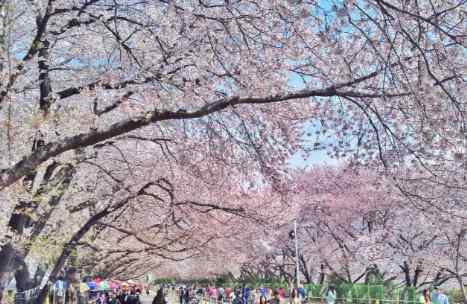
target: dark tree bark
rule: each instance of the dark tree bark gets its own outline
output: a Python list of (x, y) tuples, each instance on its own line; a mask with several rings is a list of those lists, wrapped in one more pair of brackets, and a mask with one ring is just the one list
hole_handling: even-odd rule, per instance
[(418, 281), (422, 272), (423, 272), (423, 267), (422, 263), (418, 263), (415, 270), (414, 274), (413, 283), (413, 287), (418, 287)]
[[(1, 247), (0, 252), (0, 293), (4, 293), (3, 292), (13, 274), (16, 267), (17, 267), (16, 263), (18, 262), (18, 253), (14, 247), (14, 240), (10, 240)], [(14, 211), (10, 219), (9, 224), (9, 228), (13, 231), (19, 234), (23, 234), (24, 227), (30, 218), (20, 213), (19, 207), (26, 204), (20, 204)]]
[(323, 285), (322, 284), (324, 283), (325, 277), (325, 272), (324, 268), (325, 268), (324, 264), (322, 264), (320, 265), (320, 269), (319, 284)]
[(38, 62), (40, 91), (40, 97), (39, 104), (40, 108), (46, 116), (49, 112), (52, 101), (51, 98), (51, 92), (52, 90), (49, 75), (49, 66), (48, 62), (49, 58), (49, 46), (50, 44), (48, 40), (44, 40), (41, 44), (41, 48), (39, 50), (39, 58)]
[(382, 71), (377, 71), (361, 77), (350, 82), (331, 86), (321, 89), (310, 90), (306, 89), (300, 91), (255, 98), (251, 97), (241, 98), (239, 96), (225, 97), (192, 111), (186, 111), (186, 109), (180, 109), (177, 111), (150, 111), (143, 115), (124, 120), (119, 121), (100, 131), (92, 131), (88, 133), (83, 133), (56, 141), (48, 144), (34, 152), (26, 156), (20, 161), (14, 165), (0, 171), (0, 190), (9, 186), (24, 176), (30, 174), (41, 164), (46, 161), (67, 151), (90, 146), (106, 140), (159, 122), (171, 120), (184, 120), (200, 118), (239, 105), (257, 105), (282, 102), (290, 100), (301, 99), (305, 99), (311, 97), (332, 97), (334, 96), (362, 98), (380, 98), (384, 96), (389, 98), (397, 96), (404, 96), (409, 94), (388, 95), (372, 94), (344, 89), (354, 84), (377, 75)]
[(405, 285), (408, 287), (416, 287), (418, 286), (418, 282), (420, 275), (423, 271), (423, 265), (422, 263), (418, 263), (414, 271), (413, 278), (412, 278), (411, 274), (412, 272), (410, 267), (406, 260), (405, 260), (401, 266), (400, 264), (400, 268), (402, 269), (404, 276)]
[(2, 296), (5, 289), (9, 281), (12, 274), (14, 259), (15, 251), (11, 243), (8, 243), (1, 247), (0, 254), (0, 297)]
[[(53, 162), (46, 169), (41, 183), (32, 200), (28, 202), (20, 202), (15, 208), (9, 220), (9, 226), (17, 235), (22, 235), (27, 227), (32, 229), (30, 239), (32, 243), (35, 238), (41, 234), (49, 219), (62, 197), (69, 187), (75, 172), (75, 168), (70, 165), (61, 166), (59, 163)], [(19, 291), (31, 288), (33, 283), (25, 261), (32, 244), (28, 244), (20, 251), (14, 249), (13, 244), (8, 243), (0, 249), (0, 289), (4, 289), (14, 273)], [(40, 203), (46, 197), (48, 202), (46, 210), (37, 215), (37, 220), (33, 221), (27, 213), (37, 213), (37, 209)], [(27, 185), (34, 183), (34, 180), (28, 180)], [(31, 177), (35, 178), (35, 172)], [(48, 197), (49, 193), (53, 193), (52, 195)]]
[(307, 283), (308, 284), (313, 282), (308, 266), (304, 257), (303, 254), (299, 254), (300, 268), (301, 271), (305, 278), (305, 283)]
[[(73, 251), (79, 244), (80, 240), (101, 220), (112, 213), (117, 211), (123, 207), (133, 199), (140, 195), (144, 194), (146, 189), (154, 183), (148, 183), (141, 188), (136, 194), (130, 195), (120, 200), (113, 205), (109, 205), (104, 209), (91, 216), (86, 222), (70, 239), (64, 246), (61, 253), (59, 257), (55, 262), (47, 282), (53, 282), (57, 280), (60, 272)], [(48, 290), (47, 283), (41, 290), (37, 299), (36, 300), (36, 304), (42, 304), (47, 296)]]
[(407, 262), (408, 261), (404, 261), (402, 266), (401, 264), (400, 267), (402, 270), (404, 275), (405, 285), (408, 287), (412, 286), (412, 283), (410, 273), (410, 268)]
[(29, 289), (33, 287), (32, 285), (33, 283), (30, 277), (30, 273), (29, 272), (28, 267), (22, 255), (17, 255), (15, 260), (16, 269), (15, 273), (16, 287), (18, 291), (24, 291)]

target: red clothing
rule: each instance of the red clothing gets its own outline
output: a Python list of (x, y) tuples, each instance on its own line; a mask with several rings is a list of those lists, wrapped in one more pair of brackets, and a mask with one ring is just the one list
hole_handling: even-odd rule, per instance
[(283, 288), (279, 288), (279, 290), (278, 291), (281, 298), (285, 298), (285, 289)]

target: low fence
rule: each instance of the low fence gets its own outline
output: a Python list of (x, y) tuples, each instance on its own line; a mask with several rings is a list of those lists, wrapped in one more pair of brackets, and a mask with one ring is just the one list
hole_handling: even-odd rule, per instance
[[(394, 300), (389, 299), (381, 301), (381, 303), (379, 299), (364, 298), (366, 299), (355, 299), (337, 298), (335, 302), (337, 304), (341, 303), (342, 304), (422, 304), (418, 301)], [(190, 304), (230, 304), (234, 303), (241, 304), (257, 304), (258, 302), (251, 299), (248, 300), (248, 303), (244, 303), (241, 301), (236, 302), (228, 299), (226, 300), (220, 300), (207, 297), (198, 297), (191, 301), (190, 300)], [(323, 303), (325, 303), (324, 299), (320, 297), (316, 298), (308, 298), (300, 300), (297, 304)], [(281, 299), (281, 304), (286, 304), (290, 302), (288, 298)], [(171, 304), (177, 304), (180, 302), (176, 300), (174, 302), (173, 300), (168, 302)]]
[[(409, 304), (418, 304), (419, 302), (420, 294), (415, 287), (393, 288), (389, 288), (382, 285), (360, 284), (338, 284), (336, 287), (336, 291), (339, 303), (372, 304), (382, 304), (387, 303), (396, 304), (400, 303)], [(326, 290), (327, 286), (318, 284), (308, 284), (304, 286), (308, 298), (319, 302)]]
[[(357, 283), (351, 284), (345, 283), (335, 284), (337, 297), (335, 304), (421, 304), (421, 299), (422, 295), (420, 290), (414, 287), (394, 286), (387, 286), (380, 284), (369, 284)], [(324, 303), (324, 297), (328, 288), (328, 284), (303, 284), (305, 298), (298, 301), (303, 304), (308, 303)], [(262, 288), (267, 286), (273, 289), (283, 288), (287, 296), (289, 293), (287, 285), (279, 283), (266, 285), (258, 284), (247, 284), (239, 283), (227, 286), (234, 290), (237, 289), (241, 290), (244, 287), (249, 287), (250, 294), (248, 303), (235, 302), (239, 304), (255, 304), (258, 299), (252, 300), (254, 294), (259, 297), (255, 290), (259, 291)], [(231, 299), (222, 301), (218, 301), (207, 296), (199, 297), (197, 301), (201, 304), (219, 304), (232, 303)], [(449, 303), (462, 303), (462, 298), (451, 293), (448, 293)], [(290, 303), (287, 297), (281, 303)], [(179, 304), (178, 296), (176, 301), (169, 304)]]
[[(419, 300), (421, 295), (419, 291), (415, 288), (410, 287), (398, 288), (389, 288), (382, 285), (358, 284), (340, 284), (336, 286), (336, 292), (337, 296), (336, 303), (355, 304), (420, 304)], [(323, 302), (324, 296), (326, 293), (328, 285), (313, 284), (304, 284), (305, 297), (302, 302), (305, 303), (318, 303)], [(214, 303), (215, 299), (207, 297), (203, 297), (198, 299), (203, 304), (223, 304), (221, 303)], [(251, 302), (253, 290), (259, 287), (246, 285), (250, 287), (250, 300), (248, 304), (256, 304)], [(274, 286), (271, 288), (282, 288), (287, 291), (287, 286)], [(288, 303), (287, 298), (284, 302)]]
[[(337, 304), (421, 304), (421, 302), (417, 300), (414, 301), (410, 300), (400, 300), (383, 299), (381, 302), (380, 299), (368, 298), (357, 299), (355, 298), (351, 299), (347, 298), (337, 298), (335, 302)], [(248, 300), (248, 303), (244, 303), (241, 301), (237, 302), (230, 300), (220, 300), (207, 297), (197, 297), (185, 304), (230, 304), (234, 303), (241, 304), (258, 304), (258, 302), (251, 299)], [(300, 300), (298, 304), (325, 303), (324, 299), (320, 297), (315, 298), (308, 298)], [(180, 304), (179, 300), (173, 297), (169, 300), (169, 304)], [(281, 300), (281, 304), (288, 304), (290, 299), (285, 298)], [(460, 303), (452, 303), (455, 304), (462, 304)]]

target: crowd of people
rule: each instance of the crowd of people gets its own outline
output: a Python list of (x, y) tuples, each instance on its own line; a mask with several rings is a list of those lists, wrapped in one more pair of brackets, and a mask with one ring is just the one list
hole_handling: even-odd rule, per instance
[[(335, 304), (338, 297), (336, 287), (333, 285), (328, 286), (320, 299), (308, 299), (305, 288), (290, 288), (287, 290), (284, 288), (253, 288), (245, 287), (241, 288), (217, 287), (201, 287), (182, 285), (174, 285), (172, 286), (161, 286), (153, 299), (152, 304), (176, 304), (169, 300), (168, 291), (172, 291), (172, 301), (175, 296), (180, 304), (301, 304), (318, 301), (324, 304)], [(109, 292), (99, 292), (94, 298), (92, 304), (142, 304), (140, 299), (141, 289), (131, 289)], [(432, 292), (428, 289), (423, 290), (420, 296), (415, 304), (449, 304), (448, 296), (439, 288), (435, 287)], [(149, 288), (146, 293), (149, 295)]]
[[(217, 303), (244, 304), (283, 304), (288, 302), (290, 304), (300, 304), (306, 302), (306, 292), (303, 287), (297, 288), (290, 288), (288, 292), (285, 288), (278, 288), (274, 289), (265, 287), (261, 288), (251, 289), (247, 287), (239, 288), (231, 288), (215, 287), (199, 288), (192, 286), (180, 286), (177, 290), (177, 294), (180, 304), (198, 304), (201, 299), (206, 299), (211, 304)], [(325, 293), (325, 300), (326, 304), (334, 304), (337, 297), (335, 286), (330, 286)]]
[(447, 295), (438, 287), (435, 287), (431, 293), (429, 289), (427, 289), (423, 290), (422, 294), (419, 299), (419, 303), (422, 304), (449, 304), (449, 299)]
[[(314, 302), (319, 302), (323, 304), (333, 304), (345, 302), (341, 296), (341, 300), (337, 303), (338, 295), (335, 285), (329, 285), (320, 298), (308, 298), (306, 291), (303, 287), (286, 289), (284, 288), (259, 288), (199, 287), (192, 285), (172, 285), (170, 286), (160, 286), (151, 304), (197, 304), (302, 304)], [(91, 293), (86, 301), (76, 301), (67, 300), (65, 296), (63, 301), (49, 301), (49, 303), (58, 304), (71, 304), (75, 303), (80, 304), (143, 304), (141, 297), (142, 292), (140, 288), (129, 287), (105, 291), (95, 291)], [(436, 287), (432, 290), (426, 289), (422, 291), (420, 295), (413, 304), (449, 304), (449, 299), (442, 289)], [(14, 303), (14, 298), (13, 293), (9, 293), (13, 296), (8, 297), (4, 297), (2, 303)], [(149, 289), (145, 288), (146, 295), (149, 296)], [(6, 299), (12, 299), (8, 302)]]
[[(217, 287), (198, 288), (194, 286), (178, 286), (176, 290), (176, 294), (179, 304), (288, 304), (302, 304), (308, 302), (319, 302), (327, 304), (335, 304), (338, 298), (336, 287), (331, 284), (323, 293), (322, 297), (315, 299), (311, 299), (307, 297), (304, 287), (296, 288), (289, 288), (289, 292), (282, 288), (261, 288), (251, 289), (247, 287), (239, 288), (229, 288)], [(436, 287), (431, 291), (428, 289), (423, 290), (420, 295), (413, 304), (449, 304), (449, 298), (440, 288)], [(167, 304), (165, 303), (153, 303), (154, 304)]]
[(141, 304), (140, 294), (141, 296), (141, 290), (137, 289), (129, 289), (125, 290), (111, 291), (109, 292), (105, 291), (99, 292), (93, 297), (91, 299), (88, 303), (95, 304)]

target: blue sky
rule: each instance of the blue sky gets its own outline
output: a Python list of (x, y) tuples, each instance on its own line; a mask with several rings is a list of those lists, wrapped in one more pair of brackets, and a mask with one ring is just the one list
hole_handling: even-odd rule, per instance
[(299, 153), (295, 153), (289, 161), (290, 166), (294, 168), (305, 168), (311, 166), (334, 165), (336, 165), (340, 162), (336, 159), (330, 158), (326, 153), (326, 151), (320, 150), (319, 151), (315, 151), (310, 154), (310, 156), (305, 159)]
[[(295, 153), (290, 159), (289, 162), (290, 166), (294, 168), (304, 168), (309, 166), (326, 165), (337, 165), (339, 161), (327, 155), (326, 150), (320, 149), (319, 150), (315, 149), (306, 157), (300, 152)], [(291, 89), (296, 90), (304, 89), (305, 85), (302, 78), (296, 74), (291, 74), (289, 80), (288, 84)], [(304, 127), (304, 129), (306, 134), (314, 134), (318, 131), (318, 127), (311, 122)], [(312, 147), (316, 141), (313, 136), (306, 136), (302, 139), (309, 143), (309, 147), (312, 148)], [(326, 140), (320, 140), (321, 145)]]

